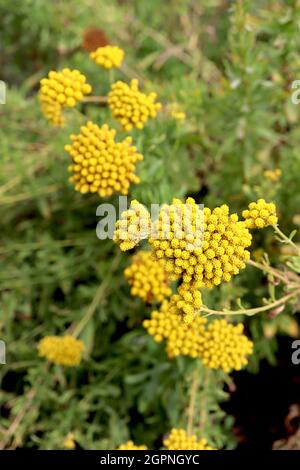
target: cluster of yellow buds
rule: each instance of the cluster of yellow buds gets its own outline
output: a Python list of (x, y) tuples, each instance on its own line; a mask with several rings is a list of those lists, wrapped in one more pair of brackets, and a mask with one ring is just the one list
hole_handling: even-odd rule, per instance
[(131, 440), (129, 440), (129, 441), (119, 446), (117, 450), (148, 450), (146, 446), (144, 445), (135, 445), (133, 441)]
[(178, 121), (185, 121), (186, 119), (186, 113), (180, 109), (179, 105), (176, 103), (172, 103), (170, 106), (169, 113), (171, 117)]
[(202, 349), (202, 343), (204, 340), (205, 325), (207, 321), (203, 316), (197, 315), (192, 323), (188, 324), (182, 315), (182, 310), (178, 309), (176, 300), (172, 296), (170, 301), (164, 301), (158, 311), (153, 311), (150, 319), (144, 320), (143, 325), (156, 342), (166, 341), (166, 350), (169, 358), (172, 358), (181, 355), (189, 356), (195, 358), (200, 357)]
[(74, 366), (79, 365), (81, 360), (82, 354), (85, 348), (84, 343), (80, 340), (75, 339), (72, 335), (67, 335), (62, 337), (56, 336), (46, 336), (39, 342), (38, 347), (39, 356), (47, 358), (51, 362), (61, 365), (66, 366)]
[(260, 199), (256, 202), (251, 202), (248, 207), (249, 208), (241, 213), (245, 220), (245, 224), (249, 229), (253, 229), (257, 228), (260, 229), (271, 225), (273, 226), (277, 224), (278, 220), (276, 213), (276, 207), (274, 203), (267, 203), (264, 199)]
[(250, 253), (245, 249), (251, 245), (252, 237), (244, 223), (239, 221), (236, 214), (229, 214), (229, 209), (227, 205), (215, 208), (212, 212), (209, 208), (200, 209), (192, 198), (188, 198), (184, 205), (179, 199), (174, 199), (172, 204), (163, 206), (160, 212), (154, 237), (150, 237), (149, 242), (155, 255), (159, 259), (165, 258), (167, 271), (181, 277), (188, 286), (193, 285), (194, 289), (204, 287), (210, 288), (224, 281), (229, 282), (231, 277), (246, 266), (245, 262), (250, 258)]
[(91, 52), (90, 57), (93, 60), (99, 65), (107, 69), (115, 68), (119, 68), (124, 58), (124, 51), (120, 48), (116, 46), (106, 45), (107, 46), (97, 48), (95, 51)]
[(108, 103), (113, 115), (121, 124), (123, 129), (130, 132), (133, 128), (142, 129), (149, 118), (153, 118), (157, 116), (157, 111), (161, 108), (161, 104), (155, 102), (157, 95), (153, 92), (147, 95), (139, 91), (138, 80), (134, 78), (129, 85), (123, 81), (118, 81), (112, 85), (111, 90), (108, 95)]
[(172, 110), (171, 115), (175, 120), (180, 121), (185, 121), (186, 119), (186, 113), (182, 111), (173, 111)]
[(266, 179), (270, 180), (272, 182), (277, 182), (280, 178), (282, 175), (282, 170), (279, 168), (277, 168), (273, 170), (268, 170), (264, 171), (264, 175)]
[(90, 93), (92, 89), (90, 85), (86, 81), (86, 77), (77, 70), (70, 70), (68, 67), (60, 71), (50, 71), (47, 78), (43, 78), (40, 83), (39, 101), (40, 101), (42, 111), (49, 122), (57, 126), (63, 125), (64, 121), (62, 113), (63, 108), (67, 107), (71, 108), (75, 106), (77, 102), (81, 101), (85, 95)]
[(137, 296), (150, 303), (154, 301), (161, 302), (166, 298), (170, 296), (172, 292), (169, 286), (169, 281), (167, 273), (165, 269), (165, 263), (163, 260), (155, 261), (150, 251), (139, 251), (133, 258), (130, 266), (125, 269), (124, 274), (126, 278), (131, 286), (131, 293), (133, 296)]
[(49, 96), (40, 94), (39, 97), (42, 112), (48, 121), (55, 126), (59, 127), (64, 125), (64, 117), (62, 113), (62, 106), (56, 101), (50, 98)]
[(121, 214), (121, 219), (117, 221), (114, 236), (114, 241), (119, 244), (122, 251), (126, 251), (135, 247), (143, 239), (148, 237), (151, 229), (151, 218), (147, 209), (136, 200), (132, 200), (129, 209), (125, 211)]
[(204, 339), (202, 346), (201, 357), (204, 365), (209, 368), (216, 369), (222, 369), (226, 372), (230, 372), (232, 370), (239, 370), (248, 363), (247, 356), (253, 352), (253, 343), (243, 334), (243, 326), (241, 323), (234, 325), (227, 322), (223, 319), (218, 319), (208, 324), (204, 335)]
[(76, 446), (74, 433), (68, 433), (68, 434), (65, 438), (63, 442), (63, 447), (66, 449), (71, 450), (75, 449)]
[(177, 307), (178, 303), (174, 299), (173, 295), (169, 301), (164, 301), (159, 310), (153, 311), (150, 319), (144, 320), (143, 325), (156, 342), (166, 341), (166, 351), (169, 358), (171, 358), (182, 355), (201, 359), (207, 368), (217, 369), (221, 369), (227, 372), (234, 370), (239, 370), (248, 363), (247, 356), (251, 354), (253, 349), (253, 344), (243, 333), (243, 324), (234, 325), (227, 323), (224, 319), (211, 321), (213, 322), (208, 323), (206, 318), (198, 314), (191, 323), (187, 323), (182, 314), (182, 310)]
[(171, 299), (171, 303), (174, 305), (186, 324), (190, 324), (194, 319), (199, 312), (202, 304), (202, 298), (201, 294), (199, 290), (193, 288), (193, 285), (188, 286), (185, 284), (181, 284), (178, 288), (177, 294), (174, 294)]
[[(148, 211), (135, 200), (134, 205), (143, 207), (143, 218), (139, 218), (136, 211), (128, 210), (117, 223), (115, 239), (119, 244), (124, 243), (121, 247), (124, 251), (137, 245), (142, 238), (147, 238), (147, 234), (151, 233), (149, 240), (152, 254), (157, 262), (163, 261), (165, 269), (170, 280), (180, 279), (180, 283), (176, 294), (172, 295), (169, 300), (164, 300), (159, 309), (152, 312), (151, 317), (142, 323), (156, 342), (165, 341), (167, 354), (170, 358), (180, 355), (184, 355), (201, 359), (206, 367), (221, 369), (227, 372), (233, 369), (240, 370), (248, 361), (247, 356), (252, 353), (253, 344), (243, 333), (243, 324), (232, 325), (223, 320), (217, 320), (207, 324), (207, 319), (201, 316), (202, 299), (199, 289), (203, 287), (210, 288), (224, 281), (229, 282), (232, 276), (244, 268), (251, 255), (247, 249), (251, 244), (252, 238), (249, 229), (253, 227), (253, 219), (259, 215), (269, 223), (274, 220), (276, 209), (273, 203), (268, 204), (263, 200), (249, 204), (249, 210), (242, 212), (246, 221), (239, 221), (237, 214), (230, 214), (228, 206), (223, 205), (212, 210), (208, 208), (201, 209), (192, 198), (188, 198), (185, 204), (175, 198), (170, 205), (165, 204), (160, 210), (158, 219), (152, 224)], [(141, 282), (134, 292), (138, 295), (138, 290), (143, 288)], [(129, 222), (133, 222), (131, 229), (127, 228)]]
[(192, 434), (188, 434), (184, 429), (173, 428), (168, 436), (164, 439), (163, 443), (165, 447), (169, 450), (217, 450), (210, 446), (205, 438), (198, 439), (196, 435)]
[(116, 131), (105, 124), (101, 128), (89, 121), (85, 126), (82, 126), (78, 135), (71, 135), (72, 145), (66, 145), (65, 149), (70, 155), (74, 163), (69, 167), (69, 171), (74, 174), (69, 180), (75, 184), (75, 190), (79, 191), (83, 194), (88, 193), (98, 193), (100, 197), (110, 196), (115, 192), (126, 195), (131, 183), (139, 183), (139, 179), (135, 174), (135, 163), (143, 159), (143, 156), (136, 151), (136, 147), (131, 145), (132, 141), (131, 136), (127, 137), (122, 141), (117, 143), (115, 140)]

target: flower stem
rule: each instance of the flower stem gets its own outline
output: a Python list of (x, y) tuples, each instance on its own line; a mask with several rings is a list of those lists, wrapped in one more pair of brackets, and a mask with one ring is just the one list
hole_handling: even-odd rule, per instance
[(285, 296), (273, 302), (263, 306), (255, 308), (249, 309), (242, 309), (234, 311), (226, 310), (214, 310), (204, 306), (201, 307), (201, 311), (209, 314), (210, 315), (214, 314), (217, 315), (237, 315), (244, 314), (250, 316), (254, 315), (258, 313), (270, 310), (275, 308), (283, 304), (292, 298), (300, 294), (300, 287), (291, 292)]
[(106, 96), (86, 96), (82, 101), (85, 103), (97, 103), (101, 104), (106, 105), (108, 101), (108, 97)]
[(86, 325), (93, 316), (99, 304), (103, 298), (106, 291), (108, 287), (111, 283), (112, 276), (115, 270), (119, 263), (120, 259), (120, 253), (115, 258), (112, 264), (110, 273), (106, 276), (104, 281), (100, 284), (90, 305), (86, 311), (84, 315), (79, 322), (72, 332), (72, 337), (77, 338), (78, 337)]
[(279, 279), (286, 284), (289, 282), (287, 278), (277, 270), (270, 266), (269, 265), (256, 262), (252, 261), (254, 260), (250, 260), (246, 263), (261, 270), (270, 274), (275, 277)]
[(192, 375), (192, 382), (190, 392), (190, 399), (187, 414), (188, 415), (187, 432), (190, 436), (193, 432), (193, 428), (194, 418), (195, 408), (196, 396), (199, 384), (199, 372), (198, 368), (195, 368)]
[(290, 245), (296, 252), (300, 257), (300, 250), (294, 242), (288, 237), (279, 229), (278, 225), (276, 225), (274, 226), (274, 230), (279, 236), (279, 237), (281, 240), (283, 242)]

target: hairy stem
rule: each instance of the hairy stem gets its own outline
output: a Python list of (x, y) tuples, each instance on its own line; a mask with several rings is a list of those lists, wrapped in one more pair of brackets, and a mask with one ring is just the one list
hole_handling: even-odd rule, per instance
[(270, 274), (275, 277), (279, 279), (286, 284), (288, 283), (288, 280), (281, 272), (270, 266), (269, 265), (256, 262), (250, 260), (246, 263), (248, 264)]
[(281, 240), (287, 244), (288, 244), (295, 250), (298, 255), (300, 255), (300, 251), (296, 244), (288, 237), (279, 229), (278, 225), (275, 225), (274, 228), (274, 230), (278, 235)]
[(101, 104), (106, 105), (108, 101), (108, 97), (106, 96), (86, 96), (82, 101), (85, 103), (97, 103)]
[(300, 287), (291, 292), (285, 296), (273, 302), (263, 306), (255, 308), (247, 309), (240, 309), (235, 311), (227, 310), (214, 310), (204, 306), (201, 307), (201, 311), (206, 313), (210, 315), (214, 314), (217, 315), (237, 315), (244, 314), (250, 316), (254, 315), (258, 313), (266, 311), (271, 310), (285, 303), (292, 298), (300, 294)]

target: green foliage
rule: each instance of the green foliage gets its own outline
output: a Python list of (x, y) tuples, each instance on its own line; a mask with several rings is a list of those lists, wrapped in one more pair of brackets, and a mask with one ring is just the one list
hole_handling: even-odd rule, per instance
[[(132, 254), (119, 255), (119, 249), (110, 241), (99, 241), (96, 235), (98, 197), (77, 195), (68, 182), (68, 157), (62, 148), (87, 119), (116, 126), (107, 109), (93, 104), (82, 104), (67, 114), (66, 128), (52, 129), (41, 116), (36, 95), (38, 80), (51, 69), (63, 66), (77, 67), (87, 75), (95, 94), (106, 95), (111, 84), (108, 73), (96, 67), (80, 47), (84, 30), (94, 26), (101, 27), (112, 41), (126, 50), (126, 81), (135, 76), (143, 78), (143, 89), (157, 91), (164, 108), (158, 119), (148, 123), (144, 130), (132, 132), (134, 143), (145, 158), (137, 168), (142, 183), (131, 188), (130, 196), (145, 204), (170, 202), (173, 197), (183, 198), (189, 194), (209, 206), (227, 203), (233, 211), (241, 211), (251, 200), (261, 197), (274, 200), (279, 208), (280, 227), (288, 231), (300, 224), (298, 178), (300, 172), (299, 141), (299, 108), (291, 103), (291, 82), (296, 79), (299, 67), (299, 40), (298, 28), (300, 9), (298, 2), (225, 2), (221, 0), (189, 1), (151, 2), (58, 1), (46, 2), (27, 0), (17, 3), (0, 0), (0, 26), (4, 52), (1, 58), (1, 78), (8, 83), (7, 105), (0, 107), (0, 214), (1, 218), (0, 337), (7, 342), (7, 364), (0, 369), (2, 384), (0, 401), (4, 403), (0, 431), (5, 446), (50, 449), (62, 449), (65, 436), (72, 431), (80, 446), (90, 449), (113, 448), (130, 438), (154, 448), (162, 447), (162, 436), (173, 427), (186, 427), (192, 380), (195, 370), (201, 382), (196, 398), (194, 429), (217, 447), (233, 448), (235, 444), (231, 434), (233, 419), (223, 412), (220, 403), (228, 398), (222, 387), (232, 379), (224, 373), (206, 370), (190, 359), (168, 360), (163, 345), (156, 344), (144, 331), (141, 321), (151, 313), (151, 307), (132, 297), (122, 273)], [(239, 308), (239, 298), (246, 309), (261, 305), (263, 297), (271, 296), (267, 284), (252, 266), (230, 283), (203, 294), (209, 308)], [(67, 370), (46, 363), (37, 356), (36, 344), (43, 335), (63, 334), (91, 313), (80, 335), (87, 348), (84, 360), (78, 368)], [(246, 319), (247, 328), (256, 344), (250, 368), (256, 371), (262, 358), (275, 362), (276, 331), (270, 340), (264, 334), (271, 321), (267, 314)], [(272, 262), (279, 263), (286, 256), (269, 229), (255, 237), (255, 247), (267, 251)], [(186, 122), (175, 121), (166, 111), (172, 102), (187, 114)], [(273, 321), (277, 330), (283, 331), (291, 317), (289, 308)], [(282, 169), (282, 178), (274, 184), (265, 178), (264, 169)], [(290, 268), (299, 274), (299, 257), (289, 258)], [(123, 77), (119, 70), (114, 78)], [(272, 295), (280, 295), (278, 288)]]

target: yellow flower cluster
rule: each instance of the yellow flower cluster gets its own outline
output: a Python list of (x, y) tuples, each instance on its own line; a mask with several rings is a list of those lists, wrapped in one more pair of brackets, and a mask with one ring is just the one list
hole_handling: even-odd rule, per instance
[(142, 129), (149, 118), (153, 118), (157, 116), (157, 111), (161, 108), (161, 104), (155, 102), (157, 95), (153, 92), (147, 95), (139, 91), (138, 84), (138, 80), (133, 79), (129, 85), (122, 81), (118, 81), (112, 85), (111, 90), (108, 96), (108, 103), (113, 115), (121, 124), (124, 130), (131, 131), (133, 128)]
[(75, 449), (76, 445), (74, 438), (74, 434), (73, 433), (69, 433), (65, 438), (63, 442), (63, 447), (66, 449), (72, 450)]
[(186, 113), (181, 111), (173, 111), (172, 110), (171, 115), (175, 120), (180, 121), (185, 121), (186, 119)]
[(126, 251), (131, 249), (135, 247), (142, 239), (147, 238), (150, 232), (151, 228), (151, 220), (150, 215), (146, 208), (136, 200), (133, 200), (130, 205), (129, 209), (125, 211), (121, 214), (121, 219), (117, 221), (116, 225), (116, 229), (114, 235), (114, 241), (119, 244), (122, 251)]
[(135, 445), (133, 441), (131, 440), (129, 440), (129, 441), (119, 446), (117, 450), (148, 450), (146, 446), (144, 445)]
[(177, 300), (173, 295), (169, 301), (164, 301), (158, 311), (153, 311), (150, 319), (144, 320), (143, 325), (156, 342), (166, 341), (166, 349), (169, 359), (181, 355), (189, 356), (195, 358), (201, 356), (202, 346), (204, 339), (205, 325), (207, 320), (200, 315), (197, 315), (192, 323), (188, 324), (184, 319), (182, 312), (177, 306)]
[(75, 184), (75, 190), (79, 191), (83, 194), (88, 193), (97, 193), (102, 197), (110, 196), (115, 192), (126, 195), (131, 183), (139, 183), (139, 179), (135, 174), (135, 163), (143, 159), (143, 156), (136, 151), (136, 147), (131, 145), (132, 141), (131, 137), (127, 137), (122, 141), (117, 143), (115, 140), (116, 131), (105, 124), (101, 128), (91, 122), (87, 122), (86, 126), (82, 126), (78, 135), (71, 135), (72, 145), (66, 145), (65, 149), (70, 155), (74, 163), (69, 167), (69, 171), (74, 174), (69, 180)]
[(173, 428), (167, 438), (163, 442), (164, 446), (169, 450), (217, 450), (210, 446), (205, 438), (197, 439), (196, 435), (190, 435), (183, 429), (179, 429)]
[(86, 83), (86, 77), (77, 70), (70, 70), (68, 67), (60, 71), (50, 71), (47, 78), (43, 78), (40, 83), (39, 99), (41, 106), (41, 110), (49, 122), (57, 126), (63, 125), (64, 121), (62, 112), (64, 107), (75, 107), (76, 103), (82, 100), (85, 95), (90, 93), (92, 89), (90, 85)]
[(272, 225), (273, 226), (277, 224), (278, 219), (276, 213), (276, 207), (274, 203), (267, 203), (264, 199), (260, 199), (256, 202), (251, 202), (248, 207), (249, 208), (241, 213), (245, 220), (245, 225), (250, 229), (258, 228), (259, 229)]
[(178, 121), (185, 121), (186, 119), (186, 113), (180, 109), (179, 105), (176, 102), (171, 104), (169, 110), (168, 110), (171, 117)]
[(178, 287), (177, 294), (174, 294), (171, 299), (171, 303), (174, 305), (186, 324), (190, 324), (194, 319), (199, 312), (202, 304), (202, 297), (200, 291), (196, 289), (191, 285), (182, 284)]
[(264, 171), (264, 174), (265, 178), (266, 178), (272, 182), (277, 182), (280, 178), (282, 176), (282, 172), (280, 168), (277, 168), (273, 170), (268, 170)]
[(207, 324), (207, 319), (200, 315), (196, 315), (193, 321), (189, 323), (185, 321), (182, 310), (178, 309), (177, 303), (173, 295), (169, 301), (164, 301), (161, 306), (159, 311), (153, 311), (150, 319), (144, 320), (143, 325), (156, 342), (166, 341), (166, 351), (170, 359), (179, 355), (183, 355), (202, 359), (204, 365), (209, 368), (216, 369), (221, 369), (228, 373), (231, 370), (239, 370), (248, 363), (247, 356), (252, 353), (253, 345), (251, 341), (243, 334), (243, 324), (232, 325), (228, 323), (223, 319), (219, 320), (215, 320)]
[(124, 58), (124, 51), (120, 48), (116, 46), (106, 45), (107, 46), (97, 48), (95, 51), (91, 52), (90, 57), (93, 60), (99, 65), (107, 69), (115, 68), (119, 68)]
[(39, 98), (41, 107), (41, 110), (48, 122), (55, 126), (59, 127), (64, 125), (64, 117), (62, 113), (62, 107), (59, 103), (59, 102), (52, 99), (46, 95), (39, 94)]
[(165, 270), (165, 263), (163, 260), (155, 261), (151, 253), (147, 251), (141, 251), (133, 257), (131, 265), (125, 269), (124, 274), (126, 278), (131, 286), (131, 293), (133, 296), (137, 296), (150, 303), (154, 301), (161, 302), (167, 297), (171, 296), (171, 290), (169, 286), (169, 281), (168, 276)]
[(248, 363), (247, 356), (251, 354), (253, 350), (253, 343), (243, 334), (243, 326), (241, 323), (234, 325), (227, 322), (223, 319), (218, 319), (208, 324), (204, 335), (204, 339), (202, 346), (201, 357), (204, 365), (209, 368), (216, 369), (222, 369), (226, 372), (230, 372), (232, 370), (239, 370)]
[(185, 204), (175, 198), (172, 204), (163, 206), (156, 222), (155, 236), (149, 238), (149, 242), (155, 255), (158, 259), (166, 258), (166, 270), (170, 273), (180, 277), (187, 286), (193, 286), (193, 289), (204, 287), (210, 288), (224, 281), (229, 282), (233, 276), (246, 266), (245, 262), (250, 258), (250, 253), (245, 249), (251, 245), (252, 237), (244, 222), (240, 222), (236, 214), (229, 214), (229, 209), (226, 204), (211, 211), (209, 208), (200, 209), (192, 198), (188, 198)]
[(62, 337), (56, 336), (47, 336), (42, 339), (39, 343), (38, 348), (39, 356), (47, 358), (50, 361), (60, 365), (69, 366), (75, 366), (80, 363), (82, 354), (84, 350), (84, 343), (80, 340), (75, 339), (73, 336), (67, 335)]

